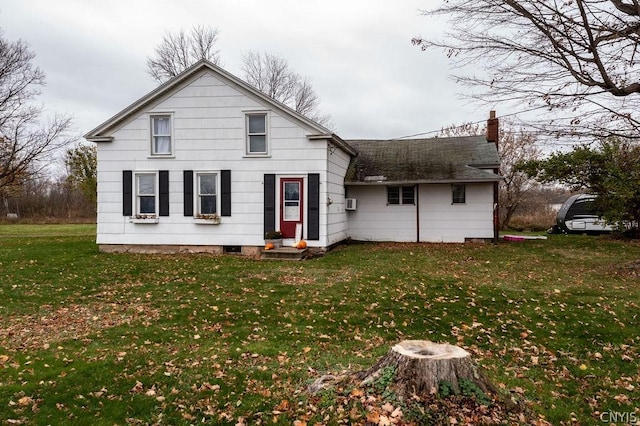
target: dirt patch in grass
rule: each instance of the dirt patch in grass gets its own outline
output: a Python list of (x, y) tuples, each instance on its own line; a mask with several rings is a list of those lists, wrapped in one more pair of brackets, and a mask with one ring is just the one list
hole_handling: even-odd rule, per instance
[(618, 274), (624, 276), (629, 277), (633, 277), (635, 278), (640, 277), (640, 259), (635, 261), (629, 262), (617, 268), (618, 270)]
[(43, 305), (37, 314), (0, 318), (3, 326), (0, 330), (0, 346), (13, 350), (24, 350), (46, 348), (52, 343), (70, 339), (80, 339), (100, 330), (141, 321), (148, 321), (159, 317), (159, 311), (140, 304), (104, 303), (86, 305), (73, 304), (56, 308), (49, 305)]

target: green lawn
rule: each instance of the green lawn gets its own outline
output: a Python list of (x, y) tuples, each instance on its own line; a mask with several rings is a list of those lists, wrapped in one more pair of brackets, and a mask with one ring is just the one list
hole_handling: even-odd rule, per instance
[[(322, 258), (296, 263), (263, 262), (235, 256), (100, 254), (96, 248), (93, 225), (0, 225), (0, 424), (163, 424), (228, 423), (267, 424), (363, 423), (373, 403), (355, 389), (338, 389), (310, 397), (305, 387), (322, 374), (368, 368), (395, 343), (403, 339), (427, 339), (461, 345), (470, 352), (505, 395), (511, 394), (538, 416), (554, 424), (599, 423), (599, 413), (640, 411), (640, 374), (638, 370), (640, 335), (640, 243), (613, 240), (609, 237), (550, 236), (548, 240), (516, 243), (452, 245), (408, 244), (359, 244), (341, 247)], [(425, 407), (420, 415), (433, 420), (434, 407)]]

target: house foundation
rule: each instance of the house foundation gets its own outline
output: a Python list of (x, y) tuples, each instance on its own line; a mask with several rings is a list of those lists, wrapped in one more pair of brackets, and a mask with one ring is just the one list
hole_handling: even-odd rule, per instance
[[(221, 255), (225, 253), (224, 246), (216, 245), (153, 245), (131, 244), (99, 244), (99, 251), (105, 253), (128, 253), (151, 254), (183, 254), (203, 253), (217, 255)], [(243, 246), (241, 249), (241, 254), (251, 256), (260, 254), (260, 247), (255, 247)]]

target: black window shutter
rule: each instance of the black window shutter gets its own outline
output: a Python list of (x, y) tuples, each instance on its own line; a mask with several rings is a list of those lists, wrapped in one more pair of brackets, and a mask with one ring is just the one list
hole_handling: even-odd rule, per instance
[(307, 215), (308, 215), (307, 238), (309, 240), (320, 240), (320, 175), (316, 173), (308, 175), (308, 210)]
[(165, 170), (161, 170), (159, 173), (159, 216), (169, 216), (169, 171)]
[(265, 233), (276, 229), (276, 178), (275, 174), (264, 174), (264, 231)]
[(231, 170), (221, 170), (221, 216), (231, 216)]
[(193, 198), (193, 170), (183, 170), (183, 181), (184, 203), (183, 209), (184, 211), (184, 216), (193, 216), (193, 209), (194, 205)]
[(132, 189), (133, 191), (132, 178), (132, 170), (124, 170), (123, 173), (123, 216), (133, 216), (133, 196)]

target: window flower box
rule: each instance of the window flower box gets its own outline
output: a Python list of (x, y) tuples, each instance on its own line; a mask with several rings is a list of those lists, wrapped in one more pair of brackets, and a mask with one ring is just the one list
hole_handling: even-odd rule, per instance
[(198, 224), (209, 225), (219, 225), (221, 222), (221, 218), (219, 215), (215, 214), (199, 214), (194, 217), (194, 223)]
[(129, 221), (131, 222), (129, 223), (148, 224), (154, 224), (159, 222), (159, 219), (157, 215), (153, 214), (136, 214), (138, 215), (131, 216)]

